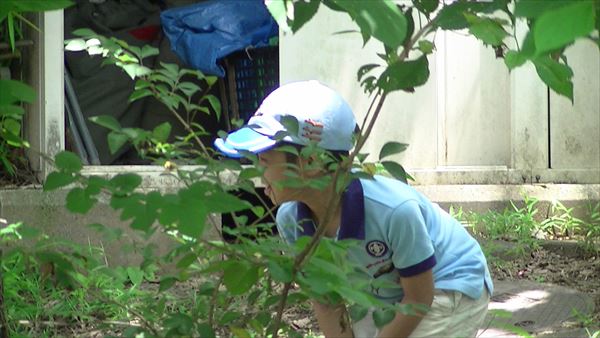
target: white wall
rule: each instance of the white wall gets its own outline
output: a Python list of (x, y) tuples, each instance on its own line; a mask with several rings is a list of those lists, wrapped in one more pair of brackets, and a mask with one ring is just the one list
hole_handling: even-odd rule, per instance
[[(408, 150), (395, 158), (417, 176), (417, 184), (476, 183), (506, 183), (543, 182), (600, 183), (600, 126), (598, 48), (587, 42), (578, 43), (566, 54), (575, 72), (575, 105), (571, 106), (569, 101), (554, 94), (550, 96), (551, 110), (549, 123), (547, 87), (538, 79), (533, 66), (527, 65), (509, 73), (502, 60), (496, 58), (494, 51), (465, 34), (440, 31), (435, 36), (436, 52), (428, 57), (431, 73), (427, 84), (418, 88), (415, 93), (394, 93), (388, 96), (383, 108), (382, 115), (365, 150), (376, 155), (383, 144), (392, 140), (411, 144)], [(281, 84), (306, 79), (318, 79), (341, 92), (347, 99), (361, 122), (370, 101), (356, 82), (356, 72), (361, 65), (381, 61), (375, 54), (384, 50), (377, 41), (371, 41), (362, 48), (362, 39), (359, 33), (334, 34), (341, 31), (357, 29), (346, 14), (332, 11), (322, 6), (317, 15), (296, 34), (282, 33), (280, 41), (280, 68)]]

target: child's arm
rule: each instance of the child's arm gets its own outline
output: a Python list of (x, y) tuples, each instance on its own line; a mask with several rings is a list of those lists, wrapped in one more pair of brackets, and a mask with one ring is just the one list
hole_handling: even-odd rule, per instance
[(324, 304), (313, 300), (312, 303), (315, 314), (321, 330), (326, 337), (345, 337), (352, 338), (353, 336), (351, 325), (344, 314), (345, 313), (343, 305), (336, 306)]
[[(433, 300), (434, 287), (432, 271), (431, 269), (417, 275), (409, 277), (401, 277), (400, 282), (404, 292), (404, 296), (401, 304), (422, 304), (430, 308)], [(392, 321), (382, 329), (378, 337), (408, 337), (418, 325), (425, 314), (414, 309), (420, 315), (416, 316), (411, 316), (398, 313)]]

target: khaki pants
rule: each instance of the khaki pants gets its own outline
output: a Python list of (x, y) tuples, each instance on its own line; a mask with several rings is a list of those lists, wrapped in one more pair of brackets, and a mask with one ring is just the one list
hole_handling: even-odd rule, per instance
[[(477, 332), (484, 321), (490, 299), (487, 289), (484, 289), (483, 295), (479, 299), (475, 300), (459, 292), (455, 291), (435, 290), (434, 298), (430, 310), (413, 332), (410, 337), (458, 337), (462, 338), (469, 337), (476, 337)], [(378, 331), (374, 324), (371, 311), (361, 320), (353, 324), (354, 337), (359, 338), (369, 338), (377, 336)]]

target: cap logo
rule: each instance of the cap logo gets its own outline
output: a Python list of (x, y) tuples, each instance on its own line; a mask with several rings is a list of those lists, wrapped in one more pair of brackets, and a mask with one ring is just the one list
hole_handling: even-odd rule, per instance
[(380, 257), (387, 253), (388, 249), (387, 245), (383, 242), (378, 240), (374, 240), (369, 242), (366, 244), (366, 249), (369, 254), (370, 255), (376, 257)]
[(303, 121), (307, 124), (303, 127), (303, 131), (302, 136), (312, 141), (318, 142), (321, 141), (322, 137), (321, 137), (324, 125), (322, 123), (315, 121), (311, 119), (307, 119)]

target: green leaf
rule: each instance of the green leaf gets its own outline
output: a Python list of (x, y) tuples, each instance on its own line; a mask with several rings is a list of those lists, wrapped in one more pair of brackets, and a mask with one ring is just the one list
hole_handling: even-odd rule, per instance
[(33, 88), (22, 82), (14, 80), (6, 80), (0, 79), (0, 105), (9, 105), (18, 102), (23, 102), (32, 103), (36, 97), (36, 93)]
[(418, 49), (424, 54), (430, 54), (434, 51), (433, 50), (435, 47), (433, 43), (427, 40), (420, 40), (418, 43)]
[(175, 285), (177, 281), (177, 278), (169, 276), (165, 277), (163, 277), (160, 281), (159, 292), (161, 292), (165, 291), (169, 289)]
[(107, 140), (111, 154), (115, 154), (124, 144), (126, 144), (129, 139), (128, 136), (120, 132), (111, 131), (107, 136)]
[(260, 218), (264, 216), (265, 212), (265, 208), (261, 206), (258, 205), (256, 206), (251, 207), (251, 211), (258, 217)]
[(477, 19), (469, 28), (469, 32), (477, 38), (481, 40), (485, 43), (493, 46), (497, 46), (501, 45), (503, 40), (508, 34), (503, 28), (501, 24), (494, 20), (489, 18)]
[(21, 119), (25, 112), (23, 107), (14, 105), (1, 105), (0, 108), (0, 117), (4, 116), (5, 117), (11, 117), (15, 119)]
[(378, 67), (381, 65), (375, 64), (368, 64), (361, 66), (357, 72), (357, 81), (359, 81), (360, 82), (363, 76), (368, 73), (373, 69)]
[(375, 324), (377, 328), (381, 328), (388, 324), (389, 323), (394, 319), (396, 314), (394, 310), (377, 308), (373, 313), (373, 319)]
[(319, 6), (321, 0), (310, 0), (308, 1), (300, 1), (294, 2), (294, 18), (291, 24), (291, 29), (294, 34), (296, 32), (317, 13)]
[(527, 57), (516, 51), (511, 50), (507, 51), (504, 57), (504, 61), (507, 67), (511, 70), (524, 64), (528, 59)]
[(15, 33), (14, 16), (13, 12), (8, 12), (7, 22), (9, 39), (9, 43), (13, 52), (15, 51)]
[(129, 96), (128, 101), (128, 102), (132, 102), (147, 96), (151, 96), (153, 94), (151, 90), (146, 88), (142, 89), (134, 90), (134, 92)]
[(204, 97), (209, 101), (209, 103), (215, 113), (217, 117), (217, 119), (220, 119), (221, 111), (221, 104), (219, 99), (213, 95), (208, 95)]
[(536, 18), (542, 15), (548, 11), (562, 7), (566, 5), (573, 4), (573, 0), (520, 0), (515, 2), (515, 6), (514, 15), (518, 17)]
[(182, 82), (178, 84), (179, 91), (180, 89), (186, 96), (190, 97), (202, 89), (199, 86), (194, 83), (190, 82)]
[(200, 337), (207, 338), (212, 338), (216, 337), (215, 333), (212, 327), (207, 323), (199, 323), (201, 324), (197, 324), (197, 330), (199, 334)]
[(45, 0), (1, 0), (4, 2), (8, 3), (8, 8), (15, 11), (24, 12), (38, 12), (54, 10), (62, 9), (73, 5), (73, 1), (67, 0), (51, 0), (53, 1)]
[(250, 289), (256, 282), (259, 276), (259, 270), (257, 266), (251, 266), (246, 263), (238, 262), (234, 262), (224, 270), (223, 282), (229, 292), (235, 295), (241, 295)]
[(439, 5), (440, 0), (413, 0), (413, 4), (419, 11), (427, 16), (435, 11)]
[(134, 90), (138, 90), (150, 87), (152, 86), (152, 83), (149, 81), (141, 79), (140, 79), (136, 81)]
[(88, 212), (93, 206), (96, 200), (91, 199), (85, 192), (82, 188), (76, 187), (71, 190), (68, 194), (66, 198), (66, 206), (69, 211), (76, 213), (84, 214)]
[(204, 206), (209, 212), (224, 213), (233, 212), (248, 209), (253, 205), (229, 193), (217, 191), (213, 191), (205, 195)]
[(405, 183), (407, 183), (408, 178), (412, 179), (412, 177), (406, 173), (405, 169), (399, 164), (395, 162), (391, 161), (383, 161), (381, 163), (387, 172), (393, 177)]
[[(221, 318), (219, 320), (219, 325), (226, 325), (237, 319), (241, 317), (241, 313), (234, 311), (227, 311), (229, 312), (225, 312)], [(252, 336), (247, 336), (250, 337)]]
[(395, 49), (401, 46), (407, 34), (407, 21), (405, 17), (393, 1), (382, 0), (376, 1), (358, 1), (332, 0), (333, 3), (346, 11), (357, 24), (366, 40), (371, 36), (382, 42), (385, 45)]
[(449, 5), (443, 6), (439, 12), (434, 20), (436, 25), (441, 28), (447, 30), (457, 30), (467, 28), (469, 25), (464, 14), (467, 11), (468, 7), (465, 3), (461, 1), (457, 1)]
[(241, 179), (245, 180), (258, 177), (261, 177), (262, 173), (261, 171), (254, 167), (248, 167), (250, 168), (245, 168), (240, 172), (239, 177)]
[(43, 191), (50, 191), (69, 185), (75, 181), (75, 177), (71, 173), (57, 172), (51, 172), (47, 177), (43, 187)]
[(288, 135), (294, 136), (299, 135), (299, 122), (296, 117), (289, 115), (284, 115), (286, 116), (282, 116), (280, 122), (284, 127)]
[(573, 84), (571, 80), (573, 73), (569, 66), (558, 62), (547, 56), (543, 56), (533, 60), (537, 72), (541, 80), (558, 94), (568, 97), (573, 103)]
[(282, 266), (273, 260), (269, 260), (267, 264), (271, 275), (273, 279), (278, 282), (284, 283), (291, 282), (292, 280), (291, 266), (287, 265)]
[(158, 55), (159, 53), (159, 49), (156, 48), (148, 45), (144, 45), (141, 50), (140, 55), (142, 59), (143, 59), (150, 56)]
[(350, 317), (352, 320), (352, 322), (357, 322), (361, 320), (368, 314), (369, 310), (369, 308), (358, 304), (355, 304), (349, 307), (349, 313)]
[(397, 62), (390, 65), (381, 75), (376, 85), (388, 93), (397, 90), (409, 90), (422, 85), (427, 82), (429, 75), (428, 61), (426, 56), (424, 55), (416, 60), (401, 62)]
[(82, 165), (81, 160), (78, 156), (71, 152), (67, 151), (62, 151), (55, 156), (55, 165), (59, 170), (70, 173), (79, 172), (83, 168)]
[(170, 313), (169, 318), (164, 321), (166, 327), (172, 328), (165, 336), (191, 336), (190, 333), (194, 323), (191, 317), (183, 313)]
[(406, 150), (408, 146), (408, 144), (396, 142), (392, 141), (385, 144), (380, 151), (379, 157), (379, 161), (380, 160), (384, 158), (395, 154), (400, 153)]
[(197, 257), (197, 255), (192, 253), (189, 253), (178, 261), (176, 265), (177, 268), (182, 269), (186, 268), (196, 261)]
[(160, 62), (160, 64), (163, 68), (165, 72), (165, 75), (167, 75), (171, 77), (172, 78), (178, 78), (179, 68), (180, 67), (176, 64), (175, 64)]
[(231, 332), (232, 332), (234, 337), (243, 338), (252, 338), (252, 335), (245, 329), (238, 327), (230, 327)]
[(130, 280), (133, 284), (137, 286), (141, 284), (143, 280), (144, 273), (143, 272), (140, 268), (136, 267), (127, 267), (127, 274)]
[(82, 29), (77, 29), (72, 32), (73, 35), (87, 38), (94, 37), (98, 35), (92, 30), (87, 28), (80, 28)]
[[(17, 135), (16, 135), (6, 128), (5, 128), (7, 124), (10, 120), (6, 121), (4, 121), (0, 126), (0, 140), (4, 139), (10, 146), (15, 147), (21, 147), (23, 144), (23, 140)], [(6, 159), (2, 156), (0, 156), (0, 159), (2, 160)]]
[(113, 131), (120, 131), (121, 129), (120, 123), (112, 116), (108, 115), (101, 115), (97, 116), (94, 116), (89, 118), (90, 121)]
[[(215, 76), (206, 76), (204, 79), (204, 74), (197, 77), (200, 79), (202, 79), (203, 78), (209, 86), (213, 86), (217, 81), (219, 79)], [(198, 71), (201, 74), (203, 74), (202, 73)]]
[(169, 136), (171, 132), (171, 126), (169, 122), (165, 122), (155, 127), (152, 132), (152, 137), (153, 137), (155, 141), (162, 143), (167, 142)]
[(147, 67), (135, 63), (131, 64), (126, 64), (122, 66), (121, 66), (125, 71), (131, 78), (131, 79), (153, 73), (152, 72), (152, 70)]
[(595, 19), (594, 16), (594, 3), (591, 1), (581, 1), (547, 12), (540, 16), (534, 23), (533, 28), (536, 51), (538, 55), (542, 53), (563, 47), (572, 42), (579, 37), (586, 36), (594, 30)]
[(123, 192), (133, 192), (142, 182), (142, 178), (138, 174), (130, 173), (125, 173), (123, 174), (119, 174), (115, 176), (110, 180), (110, 184), (114, 187)]

